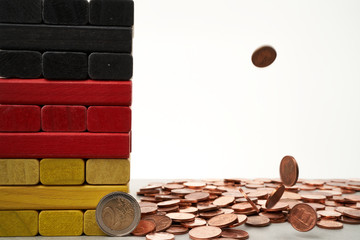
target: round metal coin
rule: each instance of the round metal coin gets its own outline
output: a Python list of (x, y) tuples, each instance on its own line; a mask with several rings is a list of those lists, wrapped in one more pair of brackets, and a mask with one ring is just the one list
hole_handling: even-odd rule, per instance
[(141, 216), (141, 212), (140, 207), (138, 203), (135, 198), (128, 194), (123, 192), (112, 192), (101, 199), (97, 206), (96, 211), (96, 220), (101, 230), (105, 233), (111, 236), (122, 236), (131, 233), (137, 226), (140, 220)]
[(270, 46), (263, 46), (254, 51), (254, 52), (252, 55), (252, 61), (255, 66), (258, 67), (263, 68), (261, 67), (266, 67), (272, 64), (276, 58), (277, 54), (275, 50), (275, 49)]
[(288, 186), (292, 186), (295, 185), (298, 179), (299, 171), (298, 165), (294, 157), (290, 156), (285, 156), (282, 160), (280, 164), (280, 176), (282, 181), (284, 185)]

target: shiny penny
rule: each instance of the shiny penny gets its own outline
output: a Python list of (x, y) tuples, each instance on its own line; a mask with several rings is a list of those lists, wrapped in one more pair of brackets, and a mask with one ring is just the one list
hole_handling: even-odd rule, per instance
[(221, 235), (223, 237), (227, 238), (244, 239), (248, 239), (249, 237), (249, 233), (243, 230), (237, 229), (223, 229)]
[(330, 229), (339, 229), (343, 228), (343, 224), (340, 222), (328, 220), (319, 220), (321, 221), (317, 222), (317, 226), (321, 228)]
[(232, 213), (228, 214), (223, 214), (213, 217), (212, 218), (208, 220), (208, 225), (211, 226), (220, 227), (224, 227), (229, 225), (237, 221), (238, 219), (237, 215)]
[(263, 46), (254, 51), (254, 52), (251, 59), (253, 64), (257, 67), (263, 68), (261, 67), (266, 67), (272, 64), (276, 58), (277, 54), (274, 48), (273, 48), (269, 46)]
[(212, 226), (200, 226), (202, 227), (197, 227), (190, 230), (189, 233), (190, 238), (194, 240), (201, 240), (214, 238), (220, 236), (222, 231), (221, 228)]
[(261, 227), (268, 226), (270, 223), (270, 219), (268, 217), (264, 216), (248, 216), (246, 223), (248, 225), (257, 227)]
[(172, 221), (169, 217), (160, 215), (149, 215), (142, 218), (142, 219), (146, 220), (150, 220), (155, 222), (156, 227), (155, 231), (158, 232), (159, 232), (163, 231), (167, 229), (171, 226), (172, 222)]
[(283, 194), (285, 190), (285, 186), (282, 184), (280, 184), (269, 196), (266, 202), (265, 207), (267, 208), (271, 208), (279, 201)]
[(294, 157), (290, 156), (285, 156), (282, 160), (280, 164), (280, 176), (282, 181), (284, 185), (288, 186), (292, 186), (295, 185), (298, 179), (299, 172), (298, 165)]
[(199, 201), (203, 201), (209, 198), (210, 194), (206, 192), (195, 192), (188, 194), (183, 197), (186, 199), (187, 199)]
[(233, 196), (222, 196), (218, 198), (213, 201), (213, 204), (220, 207), (224, 207), (229, 205), (233, 203), (235, 201), (235, 197)]
[(156, 233), (150, 233), (146, 235), (146, 240), (174, 240), (175, 238), (174, 234), (163, 232), (160, 232)]
[(309, 231), (315, 227), (317, 220), (317, 214), (315, 210), (310, 206), (309, 205), (304, 203), (302, 203), (295, 205), (291, 210), (289, 216), (289, 221), (294, 228), (299, 231), (304, 232)]
[(148, 220), (140, 220), (139, 223), (136, 228), (132, 231), (132, 235), (137, 236), (144, 236), (149, 233), (154, 231), (156, 227), (156, 226), (155, 222)]
[(122, 236), (131, 233), (137, 226), (140, 220), (141, 216), (141, 212), (139, 204), (131, 195), (123, 192), (113, 192), (103, 197), (98, 204), (96, 210), (96, 220), (101, 230), (105, 233), (111, 236)]

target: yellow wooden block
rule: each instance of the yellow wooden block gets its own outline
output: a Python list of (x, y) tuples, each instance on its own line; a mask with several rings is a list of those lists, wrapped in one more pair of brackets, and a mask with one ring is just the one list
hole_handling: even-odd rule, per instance
[(128, 185), (122, 185), (94, 186), (89, 185), (75, 186), (45, 186), (40, 185), (36, 186), (16, 186), (12, 187), (6, 186), (0, 186), (0, 210), (10, 210), (23, 209), (42, 210), (47, 209), (51, 210), (56, 209), (95, 209), (98, 203), (102, 197), (109, 193), (116, 191), (128, 192)]
[(77, 236), (82, 235), (83, 231), (83, 212), (79, 210), (55, 210), (51, 211), (41, 211), (39, 215), (39, 234), (45, 236)]
[(0, 211), (0, 237), (4, 237), (25, 236), (33, 236), (37, 235), (38, 231), (38, 211), (26, 210), (24, 211)]
[(0, 185), (34, 185), (38, 184), (39, 180), (39, 161), (36, 159), (0, 159)]
[(84, 183), (84, 173), (85, 175), (84, 166), (84, 159), (42, 159), (40, 162), (40, 182), (45, 185), (80, 185)]
[(96, 211), (94, 210), (87, 210), (84, 214), (84, 234), (91, 236), (98, 236), (105, 235), (101, 229), (99, 227), (96, 221), (96, 217), (95, 215)]
[(130, 178), (130, 161), (127, 159), (89, 159), (86, 163), (86, 180), (88, 184), (125, 184), (129, 182)]

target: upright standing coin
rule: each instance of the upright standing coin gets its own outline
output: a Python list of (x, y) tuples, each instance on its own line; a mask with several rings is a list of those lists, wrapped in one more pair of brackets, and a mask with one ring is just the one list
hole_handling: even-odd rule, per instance
[(284, 185), (288, 186), (292, 186), (295, 185), (298, 179), (299, 171), (298, 165), (294, 157), (290, 156), (285, 156), (282, 160), (280, 164), (280, 176), (282, 181)]
[(302, 232), (311, 231), (309, 230), (313, 229), (317, 222), (317, 214), (315, 210), (309, 205), (304, 203), (301, 203), (296, 205), (291, 209), (288, 220), (295, 229)]
[(279, 201), (283, 194), (285, 190), (285, 186), (282, 184), (280, 184), (269, 196), (266, 202), (265, 207), (269, 209), (276, 205), (277, 202)]
[(140, 207), (138, 203), (135, 198), (128, 194), (123, 192), (112, 192), (102, 198), (97, 206), (96, 211), (96, 220), (101, 230), (105, 233), (111, 236), (122, 236), (131, 233), (137, 226), (140, 220), (141, 216), (141, 212)]
[(272, 64), (276, 58), (277, 54), (275, 50), (275, 49), (270, 46), (263, 46), (254, 51), (254, 52), (252, 55), (252, 61), (255, 66), (258, 67), (263, 68), (261, 67), (266, 67)]

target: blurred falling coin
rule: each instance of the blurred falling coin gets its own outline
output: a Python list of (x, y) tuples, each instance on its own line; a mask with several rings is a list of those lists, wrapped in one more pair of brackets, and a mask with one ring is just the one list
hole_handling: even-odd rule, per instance
[(295, 185), (298, 179), (299, 171), (298, 165), (294, 157), (290, 156), (285, 156), (282, 160), (280, 164), (280, 176), (282, 181), (284, 185), (288, 186), (292, 186)]
[(257, 67), (261, 68), (266, 67), (272, 64), (276, 58), (277, 54), (275, 50), (275, 49), (270, 46), (262, 46), (254, 51), (254, 52), (251, 59), (253, 64)]
[(220, 236), (221, 232), (222, 232), (221, 228), (212, 226), (200, 226), (202, 227), (197, 227), (190, 230), (189, 233), (190, 238), (194, 240), (202, 240), (214, 238)]
[(141, 216), (141, 212), (139, 204), (131, 195), (123, 192), (112, 192), (101, 199), (96, 208), (96, 220), (101, 230), (105, 233), (111, 236), (122, 236), (131, 233), (137, 226), (140, 220)]
[(295, 205), (291, 210), (289, 216), (289, 221), (293, 227), (294, 228), (298, 231), (305, 232), (309, 231), (315, 227), (317, 220), (317, 214), (315, 210), (310, 206), (309, 205), (304, 203), (302, 203)]
[(273, 207), (279, 201), (283, 194), (285, 190), (285, 186), (282, 184), (280, 184), (269, 196), (266, 202), (265, 207), (269, 209)]

